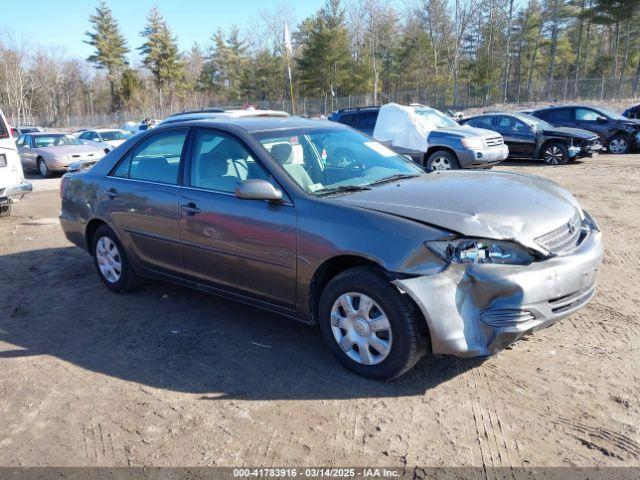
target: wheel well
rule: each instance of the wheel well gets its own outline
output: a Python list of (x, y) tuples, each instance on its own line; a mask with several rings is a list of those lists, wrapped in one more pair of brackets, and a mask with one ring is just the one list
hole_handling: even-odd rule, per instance
[(315, 272), (310, 285), (309, 298), (311, 319), (313, 323), (317, 323), (319, 312), (319, 305), (320, 297), (327, 284), (337, 275), (351, 268), (361, 266), (370, 266), (384, 272), (384, 269), (378, 264), (366, 258), (353, 255), (342, 255), (330, 259), (324, 262)]
[(558, 143), (562, 144), (566, 147), (568, 147), (570, 143), (566, 140), (561, 139), (557, 138), (553, 138), (545, 141), (540, 147), (539, 151), (539, 155), (541, 155), (545, 148), (551, 143)]
[(448, 147), (442, 146), (434, 146), (428, 148), (423, 157), (423, 164), (426, 168), (427, 164), (428, 158), (434, 153), (441, 150), (446, 151), (452, 154), (456, 159), (458, 158), (454, 150)]
[(632, 140), (632, 136), (630, 133), (623, 130), (619, 130), (609, 137), (609, 141), (610, 140), (617, 136), (623, 136), (627, 138), (630, 142)]
[[(319, 314), (319, 301), (324, 289), (329, 282), (339, 274), (351, 268), (363, 266), (369, 266), (375, 268), (386, 276), (390, 277), (387, 271), (377, 263), (366, 258), (353, 255), (342, 255), (325, 261), (316, 271), (311, 282), (309, 295), (311, 322), (315, 324), (318, 322)], [(421, 336), (424, 342), (423, 346), (427, 351), (431, 351), (431, 341), (427, 323), (421, 310), (409, 295), (405, 295), (410, 307), (417, 318), (417, 322)]]
[(91, 252), (92, 244), (92, 240), (95, 233), (98, 228), (103, 225), (107, 223), (99, 219), (92, 219), (87, 225), (85, 232), (85, 238), (88, 252)]

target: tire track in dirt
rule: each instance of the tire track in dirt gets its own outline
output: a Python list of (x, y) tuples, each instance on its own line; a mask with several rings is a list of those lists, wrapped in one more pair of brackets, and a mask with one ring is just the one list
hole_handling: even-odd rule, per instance
[[(481, 459), (483, 468), (492, 467), (510, 467), (514, 465), (522, 466), (522, 459), (518, 451), (510, 448), (506, 437), (502, 415), (506, 410), (503, 405), (497, 405), (496, 397), (492, 384), (492, 372), (485, 365), (481, 365), (469, 372), (469, 385), (472, 402), (473, 417), (475, 423), (477, 439), (481, 455)], [(513, 473), (508, 474), (504, 471), (505, 478), (513, 478)], [(515, 454), (516, 458), (512, 458), (512, 453)]]

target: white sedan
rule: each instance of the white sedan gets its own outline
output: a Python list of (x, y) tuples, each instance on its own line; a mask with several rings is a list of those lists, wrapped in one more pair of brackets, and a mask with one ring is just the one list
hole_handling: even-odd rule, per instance
[(103, 149), (107, 153), (121, 144), (133, 135), (131, 132), (119, 129), (95, 129), (82, 132), (78, 137), (83, 144), (91, 145)]

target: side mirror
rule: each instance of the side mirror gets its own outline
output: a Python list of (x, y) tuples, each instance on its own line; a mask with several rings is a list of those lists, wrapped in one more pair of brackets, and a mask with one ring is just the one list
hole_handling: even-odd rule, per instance
[(258, 179), (251, 179), (247, 180), (244, 180), (239, 183), (235, 190), (235, 194), (237, 198), (251, 200), (264, 200), (276, 202), (282, 201), (283, 197), (282, 191), (276, 188), (270, 183), (264, 180)]
[(607, 121), (607, 119), (606, 118), (602, 116), (598, 116), (596, 119), (596, 122), (599, 123), (606, 123)]
[(25, 144), (24, 145), (23, 143), (22, 148), (27, 149), (27, 150), (31, 148), (29, 145)]

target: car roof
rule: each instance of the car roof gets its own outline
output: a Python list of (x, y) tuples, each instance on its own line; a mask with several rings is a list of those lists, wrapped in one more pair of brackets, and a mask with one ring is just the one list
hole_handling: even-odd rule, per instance
[(25, 135), (38, 136), (59, 135), (71, 135), (73, 134), (66, 132), (51, 131), (47, 132), (30, 132)]
[(290, 116), (284, 111), (251, 109), (239, 109), (237, 110), (214, 110), (196, 111), (174, 114), (167, 117), (160, 123), (164, 124), (182, 122), (190, 120), (194, 120), (214, 118), (235, 118), (258, 117), (267, 117), (286, 118)]
[(380, 106), (372, 105), (373, 106), (355, 107), (350, 107), (342, 109), (337, 110), (335, 113), (344, 114), (349, 114), (357, 112), (362, 112), (379, 110), (381, 108)]
[(250, 117), (230, 118), (213, 118), (199, 119), (177, 123), (169, 123), (158, 126), (155, 130), (180, 126), (201, 126), (208, 127), (232, 125), (240, 128), (250, 133), (266, 131), (287, 130), (301, 128), (348, 128), (338, 123), (319, 119), (310, 119), (299, 117)]

